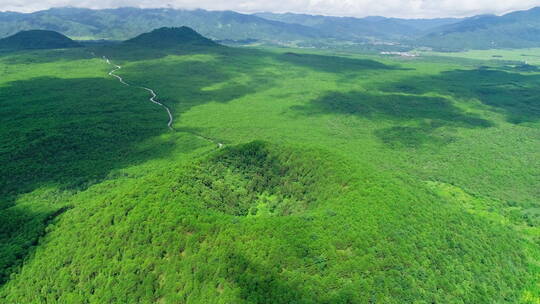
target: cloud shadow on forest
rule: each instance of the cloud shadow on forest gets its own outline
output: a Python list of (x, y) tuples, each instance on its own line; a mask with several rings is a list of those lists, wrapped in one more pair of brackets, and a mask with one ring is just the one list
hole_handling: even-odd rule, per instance
[(205, 143), (185, 145), (161, 141), (159, 136), (168, 132), (166, 112), (148, 101), (148, 95), (144, 91), (122, 86), (113, 79), (99, 78), (86, 78), (64, 79), (49, 77), (42, 77), (8, 83), (0, 92), (0, 189), (0, 217), (10, 220), (1, 220), (2, 226), (0, 252), (11, 252), (0, 259), (0, 284), (5, 281), (30, 252), (44, 232), (47, 223), (65, 208), (65, 202), (59, 202), (34, 212), (35, 207), (29, 206), (24, 207), (18, 203), (20, 197), (37, 189), (54, 188), (73, 192), (80, 191), (107, 178), (112, 171), (133, 166), (149, 160), (167, 156), (173, 151), (189, 152), (200, 147)]
[(378, 130), (375, 135), (385, 143), (393, 147), (417, 147), (423, 144), (445, 144), (451, 142), (452, 138), (439, 138), (435, 133), (439, 128), (446, 127), (477, 128), (487, 128), (493, 126), (491, 122), (471, 113), (467, 113), (456, 107), (447, 99), (438, 97), (398, 94), (376, 94), (358, 91), (346, 92), (331, 92), (303, 106), (296, 106), (292, 109), (306, 115), (313, 115), (330, 114), (351, 115), (366, 118), (371, 120), (390, 121), (399, 125), (399, 126)]
[(253, 65), (261, 59), (251, 52), (247, 52), (245, 60), (241, 62), (234, 56), (222, 55), (210, 55), (211, 60), (190, 60), (181, 61), (175, 60), (158, 62), (136, 63), (118, 73), (123, 76), (128, 83), (151, 87), (159, 94), (158, 99), (172, 109), (177, 120), (181, 114), (196, 106), (212, 102), (225, 103), (259, 92), (273, 86), (274, 82), (264, 71), (260, 71)]
[(476, 99), (496, 112), (502, 114), (509, 123), (517, 124), (531, 122), (538, 122), (540, 118), (540, 83), (540, 75), (513, 73), (496, 69), (480, 68), (473, 70), (455, 70), (444, 72), (438, 75), (408, 78), (404, 81), (387, 85), (381, 89), (388, 92), (401, 92), (413, 94), (423, 94), (432, 92), (453, 96), (458, 99)]
[(337, 73), (335, 74), (350, 72), (357, 72), (369, 70), (408, 70), (398, 66), (391, 66), (374, 60), (364, 59), (360, 59), (336, 56), (309, 54), (302, 54), (289, 52), (275, 56), (280, 61), (298, 66), (311, 68), (316, 71), (330, 73)]
[[(152, 159), (164, 157), (173, 151), (178, 151), (177, 144), (166, 143), (160, 144), (159, 136), (169, 131), (166, 126), (167, 118), (163, 109), (149, 102), (148, 92), (132, 87), (125, 87), (113, 78), (83, 78), (65, 79), (50, 77), (43, 77), (6, 83), (0, 94), (0, 121), (3, 127), (0, 148), (0, 208), (1, 214), (9, 214), (17, 209), (16, 201), (21, 195), (43, 187), (55, 187), (66, 190), (80, 191), (107, 178), (112, 171), (136, 165)], [(210, 62), (189, 61), (185, 62), (139, 64), (125, 70), (126, 81), (132, 84), (148, 86), (156, 90), (159, 100), (171, 107), (176, 120), (192, 107), (210, 102), (227, 102), (254, 92), (270, 83), (261, 84), (257, 78), (249, 78), (243, 82), (234, 80), (250, 64), (246, 64), (239, 70), (231, 71), (227, 65), (235, 64), (235, 59), (220, 53), (218, 60)], [(35, 215), (22, 217), (15, 232), (6, 237), (6, 246), (15, 246), (33, 223), (32, 218), (45, 218), (59, 210), (60, 206)], [(27, 242), (35, 243), (42, 234), (45, 226), (25, 236)], [(58, 52), (52, 52), (41, 61), (50, 62), (63, 60)], [(30, 246), (26, 252), (17, 256), (17, 261), (7, 261), (4, 269), (16, 269), (6, 264), (21, 262), (30, 251)], [(181, 145), (182, 151), (187, 153), (200, 147), (196, 145)], [(154, 78), (146, 72), (153, 67), (157, 69)], [(188, 129), (179, 129), (175, 132), (199, 133)], [(162, 79), (162, 73), (171, 78)], [(156, 144), (147, 145), (155, 140)]]
[(135, 62), (136, 61), (143, 61), (164, 58), (171, 55), (181, 56), (183, 55), (206, 54), (222, 54), (227, 53), (230, 51), (228, 47), (220, 45), (210, 46), (200, 46), (180, 45), (176, 47), (159, 48), (153, 47), (146, 47), (138, 45), (126, 44), (119, 43), (121, 44), (108, 45), (88, 48), (91, 51), (100, 56), (106, 56), (115, 60)]
[(17, 207), (0, 210), (0, 222), (2, 226), (0, 230), (0, 287), (9, 280), (11, 274), (17, 271), (24, 261), (33, 251), (38, 242), (39, 238), (45, 234), (45, 228), (55, 219), (70, 208), (69, 206), (59, 207), (48, 207), (39, 206), (44, 210), (35, 211), (31, 211), (25, 208), (17, 208)]

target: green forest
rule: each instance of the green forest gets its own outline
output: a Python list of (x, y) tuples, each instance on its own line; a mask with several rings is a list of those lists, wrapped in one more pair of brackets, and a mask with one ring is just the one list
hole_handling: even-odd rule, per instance
[[(151, 35), (125, 43), (97, 45), (68, 49), (0, 51), (0, 303), (464, 303), (540, 303), (540, 71), (535, 60), (524, 65), (517, 59), (536, 54), (536, 49), (480, 53), (424, 53), (415, 59), (353, 53), (333, 53), (321, 50), (253, 47), (235, 48), (209, 43), (149, 45), (158, 42)], [(150, 93), (142, 88), (151, 88), (174, 116), (172, 130), (167, 127), (167, 111), (149, 101)], [(129, 86), (109, 74), (115, 65), (122, 66), (116, 72)]]

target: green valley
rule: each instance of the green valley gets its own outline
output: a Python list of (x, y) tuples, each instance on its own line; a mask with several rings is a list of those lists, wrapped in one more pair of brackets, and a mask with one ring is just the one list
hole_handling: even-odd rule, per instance
[[(413, 58), (307, 49), (221, 46), (186, 27), (158, 29), (123, 43), (96, 43), (74, 48), (1, 52), (0, 57), (0, 303), (536, 303), (540, 303), (540, 74), (537, 50), (481, 51), (459, 54), (426, 52)], [(166, 107), (174, 115), (172, 130), (168, 128)], [(144, 88), (152, 89), (162, 107), (148, 100), (152, 97)]]

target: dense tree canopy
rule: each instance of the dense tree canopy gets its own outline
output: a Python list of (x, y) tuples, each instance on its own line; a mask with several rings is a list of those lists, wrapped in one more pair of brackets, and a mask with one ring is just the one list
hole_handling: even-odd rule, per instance
[[(0, 63), (0, 303), (535, 303), (539, 300), (539, 259), (538, 152), (540, 147), (539, 118), (534, 96), (540, 84), (536, 70), (523, 71), (500, 61), (430, 57), (408, 62), (358, 55), (335, 57), (324, 53), (257, 49), (212, 48), (206, 49), (176, 48), (153, 51), (116, 46), (88, 49), (50, 50), (2, 54)], [(151, 87), (174, 114), (174, 132), (167, 128), (166, 112), (149, 101), (148, 92), (136, 86)], [(127, 87), (108, 75), (111, 68), (99, 56), (106, 56), (123, 67), (117, 73), (133, 86)]]

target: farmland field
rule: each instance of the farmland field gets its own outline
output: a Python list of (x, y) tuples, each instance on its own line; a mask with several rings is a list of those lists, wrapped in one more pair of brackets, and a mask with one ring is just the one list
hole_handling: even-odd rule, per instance
[[(291, 49), (210, 47), (197, 49), (129, 49), (118, 45), (64, 50), (26, 51), (0, 54), (0, 220), (6, 228), (0, 231), (0, 303), (540, 303), (540, 56), (537, 50), (481, 51), (466, 53), (428, 53), (414, 59)], [(135, 86), (151, 87), (174, 115), (173, 131), (167, 128), (167, 112), (149, 101), (149, 93)], [(125, 86), (109, 74), (112, 68), (102, 56), (123, 67), (115, 73), (134, 86)]]

